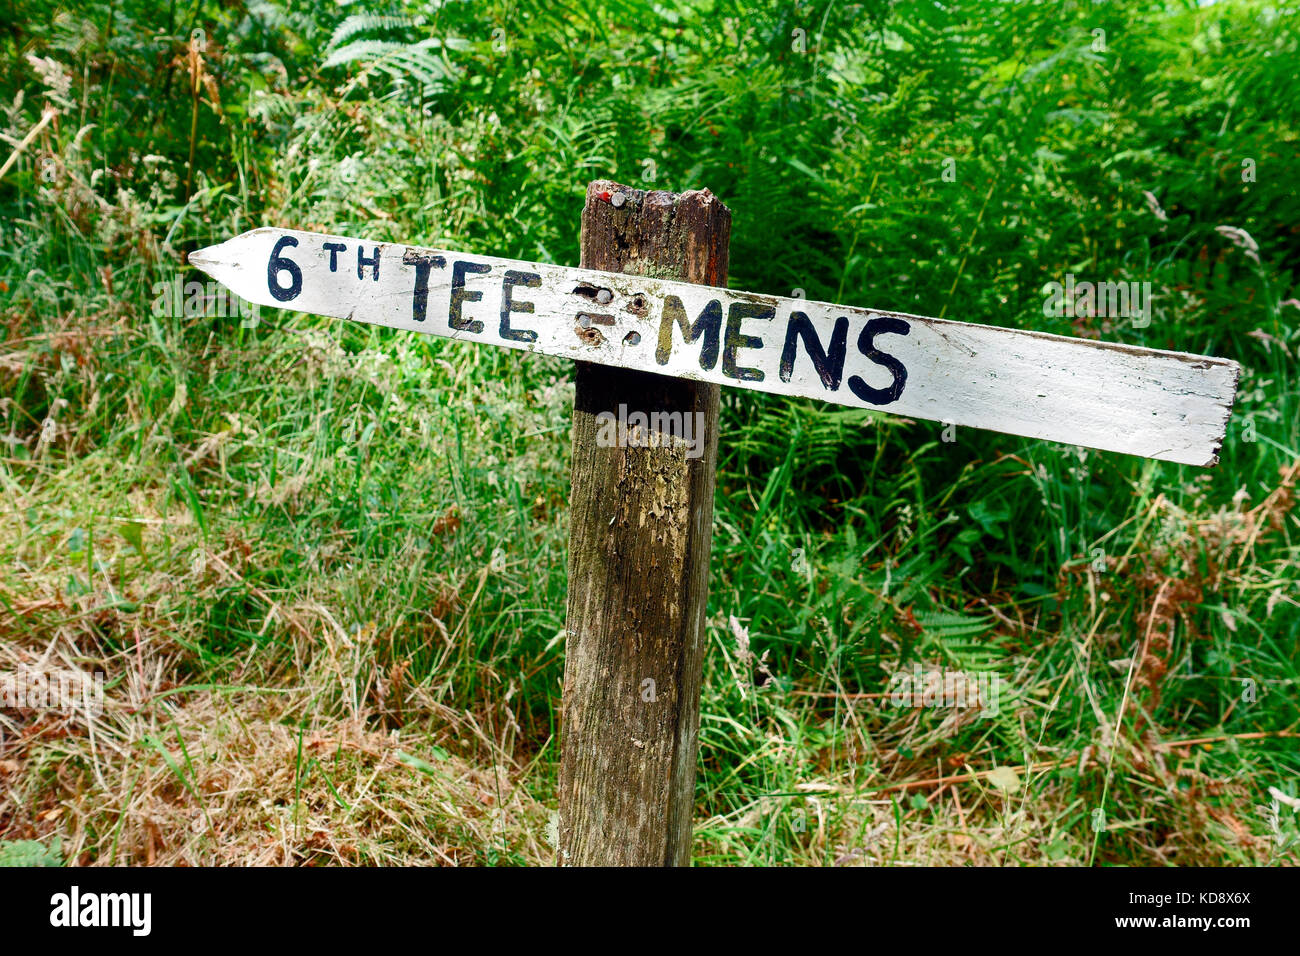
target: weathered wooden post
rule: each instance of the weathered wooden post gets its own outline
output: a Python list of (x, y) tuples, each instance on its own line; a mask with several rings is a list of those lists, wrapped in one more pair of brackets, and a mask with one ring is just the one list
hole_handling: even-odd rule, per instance
[[(716, 455), (719, 386), (643, 371), (577, 362), (574, 412), (570, 544), (560, 786), (559, 862), (568, 865), (689, 865)], [(589, 184), (582, 220), (581, 268), (722, 286), (727, 280), (730, 211), (707, 190), (682, 193), (646, 192), (603, 180)], [(702, 453), (695, 457), (681, 438), (612, 447), (598, 417), (604, 412), (622, 422), (638, 420), (637, 411), (647, 416), (677, 414), (702, 432)], [(597, 334), (610, 325), (594, 299), (588, 325)]]

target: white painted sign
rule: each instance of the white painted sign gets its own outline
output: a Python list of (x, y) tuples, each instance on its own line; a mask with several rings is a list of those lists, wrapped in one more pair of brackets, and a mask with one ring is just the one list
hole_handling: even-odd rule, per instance
[(1215, 465), (1234, 397), (1240, 366), (1229, 360), (654, 279), (265, 227), (191, 254), (190, 261), (249, 302), (586, 361), (889, 412), (902, 415), (1195, 465)]

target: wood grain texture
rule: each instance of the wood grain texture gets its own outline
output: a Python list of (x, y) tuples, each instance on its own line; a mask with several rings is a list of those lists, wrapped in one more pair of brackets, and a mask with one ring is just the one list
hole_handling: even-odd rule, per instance
[[(560, 779), (559, 861), (566, 865), (689, 865), (716, 453), (719, 392), (717, 384), (581, 362), (577, 364), (574, 418), (567, 635)], [(583, 267), (721, 285), (726, 281), (730, 219), (729, 210), (706, 190), (686, 193), (646, 192), (600, 180), (589, 185), (582, 221)], [(691, 459), (681, 441), (638, 447), (601, 447), (597, 415), (617, 412), (621, 404), (632, 412), (699, 414), (704, 428), (703, 455)], [(599, 196), (620, 193), (626, 201), (617, 207)]]
[[(1149, 348), (682, 283), (642, 247), (609, 245), (627, 263), (628, 275), (279, 229), (258, 229), (191, 255), (190, 260), (251, 302), (631, 369), (785, 395), (810, 397), (850, 406), (1194, 465), (1214, 465), (1230, 416), (1240, 367), (1228, 360)], [(709, 258), (709, 241), (680, 238), (671, 254), (705, 273), (723, 274)], [(610, 223), (591, 223), (613, 243), (629, 241)], [(611, 216), (630, 215), (598, 199)], [(298, 288), (288, 286), (294, 269), (302, 276)]]

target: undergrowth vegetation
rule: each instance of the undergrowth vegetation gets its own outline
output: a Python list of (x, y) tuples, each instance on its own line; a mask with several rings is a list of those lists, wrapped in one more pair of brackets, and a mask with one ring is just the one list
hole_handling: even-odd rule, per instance
[[(572, 368), (564, 362), (269, 309), (250, 319), (216, 314), (214, 287), (168, 300), (164, 285), (204, 280), (185, 255), (264, 223), (575, 265), (585, 183), (602, 176), (657, 189), (709, 188), (733, 210), (730, 283), (739, 288), (1228, 357), (1244, 368), (1219, 467), (1206, 470), (724, 389), (694, 849), (698, 864), (1293, 864), (1297, 845), (1300, 405), (1297, 384), (1300, 246), (1300, 7), (1288, 2), (676, 2), (162, 2), (5, 0), (0, 77), (0, 669), (103, 671), (103, 713), (0, 709), (0, 857), (85, 863), (550, 863), (562, 670)], [(1043, 287), (1066, 278), (1152, 283), (1150, 324), (1102, 315), (1045, 316)], [(941, 675), (983, 689), (979, 707), (896, 706), (903, 676)]]

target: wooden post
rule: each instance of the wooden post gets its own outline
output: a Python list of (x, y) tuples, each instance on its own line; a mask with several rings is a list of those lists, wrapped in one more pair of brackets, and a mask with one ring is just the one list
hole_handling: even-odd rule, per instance
[[(576, 365), (567, 618), (559, 808), (559, 862), (564, 865), (690, 865), (704, 623), (707, 602), (719, 399), (718, 385), (581, 362)], [(589, 183), (582, 219), (582, 267), (723, 286), (727, 277), (730, 211), (707, 190), (678, 194), (634, 189), (606, 180)], [(636, 423), (635, 412), (688, 415), (693, 438), (702, 427), (702, 449), (672, 438), (608, 447), (611, 428), (597, 419), (602, 413)], [(601, 329), (596, 303), (591, 328)]]

